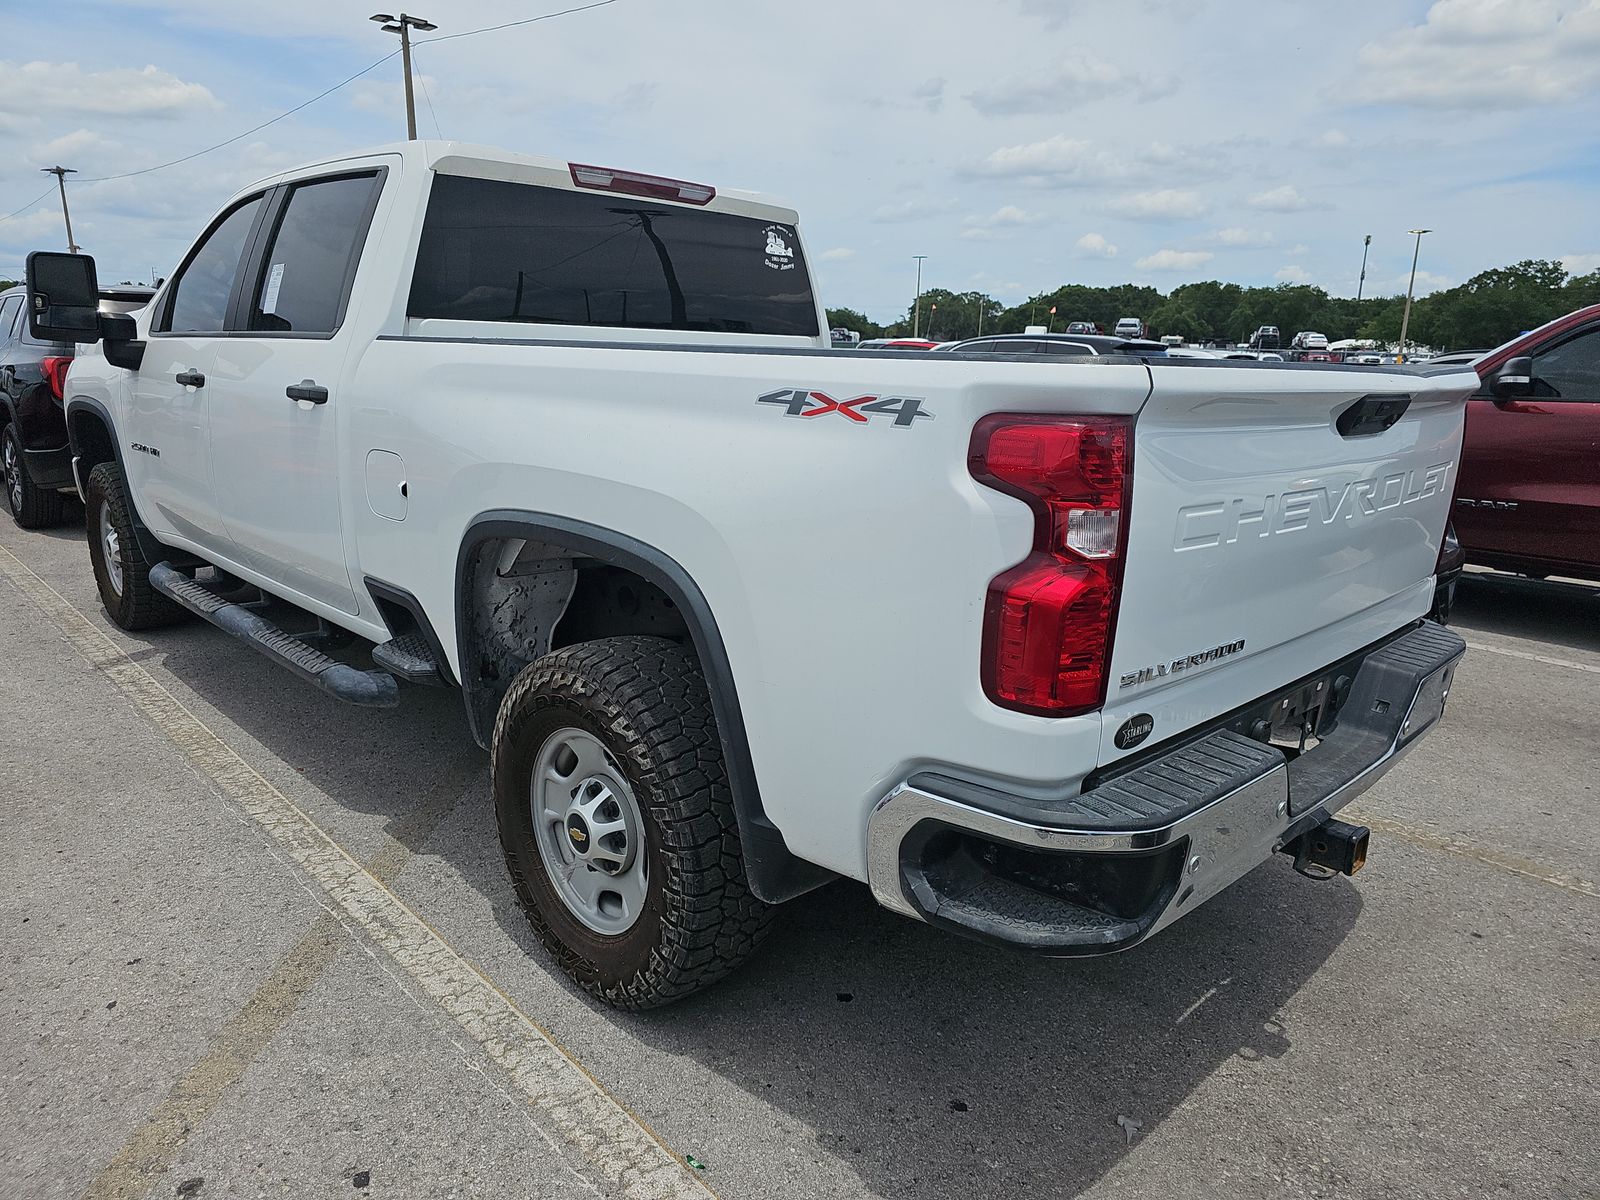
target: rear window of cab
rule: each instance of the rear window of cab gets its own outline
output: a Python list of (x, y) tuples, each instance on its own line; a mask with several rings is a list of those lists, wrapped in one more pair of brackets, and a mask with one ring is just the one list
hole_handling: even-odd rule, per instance
[(432, 184), (408, 305), (410, 317), (816, 337), (820, 328), (809, 276), (795, 228), (791, 225), (622, 195), (588, 194), (535, 185), (440, 174)]

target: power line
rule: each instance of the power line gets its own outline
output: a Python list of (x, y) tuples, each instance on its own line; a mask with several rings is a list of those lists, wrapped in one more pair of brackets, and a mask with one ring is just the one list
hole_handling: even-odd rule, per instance
[(617, 0), (597, 0), (597, 2), (498, 25), (417, 41), (413, 45), (431, 44), (519, 26), (602, 7), (617, 2)]
[(214, 145), (177, 159), (144, 169), (105, 177), (98, 177), (81, 180), (80, 183), (103, 182), (133, 177), (154, 172), (192, 160), (238, 141), (287, 117), (296, 113), (366, 74), (396, 56), (401, 51), (395, 50), (352, 75), (312, 97), (306, 101), (252, 128)]
[[(400, 53), (397, 49), (298, 105), (272, 118), (223, 141), (179, 158), (139, 170), (108, 176), (82, 179), (80, 183), (106, 182), (144, 175), (187, 162), (239, 141), (300, 111), (370, 72)], [(606, 6), (618, 0), (600, 0), (592, 3), (503, 24), (427, 39), (428, 43), (440, 42), (524, 25)], [(50, 194), (48, 190), (33, 201), (5, 217), (0, 217), (0, 221), (9, 220), (35, 206)], [(437, 133), (438, 125), (436, 115), (434, 121)], [(432, 112), (431, 98), (428, 102)]]
[(0, 216), (0, 222), (6, 221), (14, 218), (26, 212), (48, 197), (53, 189), (48, 189), (32, 201), (11, 213), (4, 216)]
[(416, 79), (417, 83), (421, 86), (430, 115), (435, 128), (436, 134), (442, 141), (443, 137), (434, 107), (431, 101), (431, 96), (426, 86), (425, 78), (422, 72), (420, 61), (413, 52), (413, 58), (418, 68)]

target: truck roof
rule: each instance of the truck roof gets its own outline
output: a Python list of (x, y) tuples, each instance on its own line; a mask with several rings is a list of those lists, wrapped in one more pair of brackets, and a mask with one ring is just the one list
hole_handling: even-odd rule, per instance
[[(241, 195), (319, 169), (379, 155), (396, 155), (421, 168), (477, 178), (486, 178), (579, 190), (573, 176), (573, 167), (581, 164), (561, 158), (521, 153), (486, 145), (453, 140), (423, 139), (412, 141), (391, 142), (301, 164), (258, 179), (237, 194)], [(798, 216), (792, 207), (769, 195), (709, 183), (715, 194), (709, 201), (694, 207), (796, 224)], [(631, 167), (609, 168), (630, 173), (654, 175)], [(676, 182), (689, 182), (674, 176), (658, 176)]]

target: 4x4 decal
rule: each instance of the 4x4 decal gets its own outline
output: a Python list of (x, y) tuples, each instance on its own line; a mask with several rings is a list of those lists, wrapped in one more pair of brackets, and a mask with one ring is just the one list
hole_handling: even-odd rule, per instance
[(812, 418), (835, 412), (856, 424), (868, 424), (872, 415), (893, 415), (895, 427), (909, 427), (919, 418), (931, 419), (935, 415), (922, 409), (923, 399), (908, 397), (865, 395), (846, 400), (837, 400), (823, 392), (804, 388), (788, 388), (765, 393), (757, 397), (757, 403), (782, 406), (789, 417)]

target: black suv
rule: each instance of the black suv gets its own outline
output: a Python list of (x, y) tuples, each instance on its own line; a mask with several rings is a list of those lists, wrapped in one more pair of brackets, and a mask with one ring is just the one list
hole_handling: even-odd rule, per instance
[[(22, 528), (42, 528), (60, 523), (65, 514), (67, 495), (74, 487), (62, 402), (64, 382), (74, 351), (73, 345), (36, 341), (29, 333), (25, 307), (26, 287), (20, 286), (0, 293), (0, 478), (12, 516)], [(145, 305), (153, 294), (152, 288), (125, 285), (102, 289), (100, 308), (105, 313), (127, 313)]]

